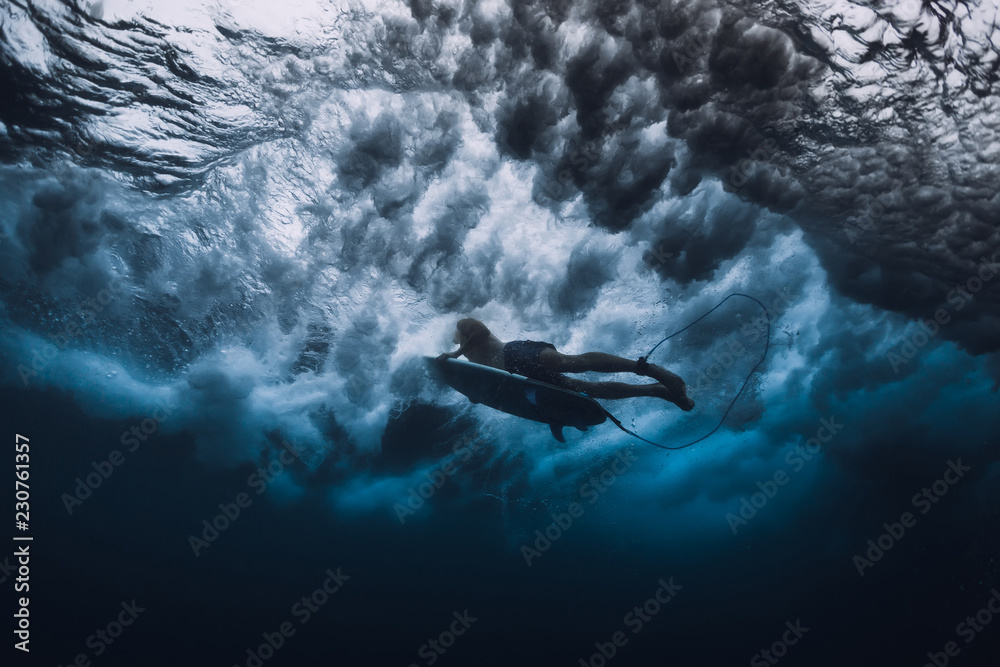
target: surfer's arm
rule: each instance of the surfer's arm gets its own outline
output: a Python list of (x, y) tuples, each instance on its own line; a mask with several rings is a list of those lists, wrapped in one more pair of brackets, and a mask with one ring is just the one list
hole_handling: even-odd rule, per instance
[(446, 352), (439, 355), (438, 359), (442, 359), (442, 360), (447, 358), (456, 359), (464, 354), (468, 348), (468, 344), (463, 344), (459, 349), (453, 352)]
[(485, 334), (476, 334), (471, 336), (464, 341), (456, 351), (452, 352), (447, 352), (439, 355), (438, 359), (441, 360), (448, 358), (456, 359), (464, 354), (468, 357), (468, 351), (478, 347), (483, 344), (488, 337), (488, 332)]
[(466, 340), (455, 352), (447, 352), (440, 355), (437, 359), (443, 359), (447, 358), (456, 359), (463, 355), (467, 355), (468, 350), (477, 346), (479, 341), (475, 338)]

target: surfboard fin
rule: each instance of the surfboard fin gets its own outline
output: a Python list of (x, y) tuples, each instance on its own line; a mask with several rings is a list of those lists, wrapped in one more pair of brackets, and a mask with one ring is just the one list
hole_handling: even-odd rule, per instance
[(550, 423), (550, 429), (553, 436), (558, 442), (562, 443), (566, 442), (562, 432), (563, 426), (558, 424)]

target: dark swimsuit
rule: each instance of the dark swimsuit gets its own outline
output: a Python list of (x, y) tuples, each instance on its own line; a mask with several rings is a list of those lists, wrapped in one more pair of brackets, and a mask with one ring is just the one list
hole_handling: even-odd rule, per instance
[(539, 362), (539, 356), (541, 351), (546, 348), (556, 349), (552, 343), (526, 340), (524, 341), (514, 341), (506, 343), (503, 349), (503, 360), (506, 371), (560, 387), (564, 387), (568, 379), (564, 375), (544, 369)]

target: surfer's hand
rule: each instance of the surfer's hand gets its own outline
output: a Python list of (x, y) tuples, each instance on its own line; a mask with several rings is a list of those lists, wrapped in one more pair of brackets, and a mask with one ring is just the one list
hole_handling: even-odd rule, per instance
[(441, 353), (436, 359), (437, 362), (444, 362), (445, 360), (455, 358), (449, 353)]

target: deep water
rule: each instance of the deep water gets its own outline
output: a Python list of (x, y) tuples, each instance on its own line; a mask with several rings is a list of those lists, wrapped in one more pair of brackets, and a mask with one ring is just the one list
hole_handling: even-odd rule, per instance
[[(994, 666), (1000, 658), (1000, 166), (997, 2), (471, 2), (256, 2), (9, 0), (0, 4), (0, 395), (9, 450), (2, 501), (10, 538), (0, 558), (8, 664), (127, 666), (498, 665), (914, 665)], [(546, 426), (473, 404), (429, 375), (423, 356), (450, 350), (457, 320), (478, 317), (502, 340), (549, 340), (567, 355), (597, 350), (635, 359), (736, 292), (760, 300), (731, 299), (649, 357), (685, 378), (696, 408), (688, 414), (655, 397), (603, 402), (626, 428), (667, 447), (696, 444), (668, 452), (605, 423), (556, 443)]]

